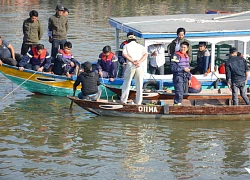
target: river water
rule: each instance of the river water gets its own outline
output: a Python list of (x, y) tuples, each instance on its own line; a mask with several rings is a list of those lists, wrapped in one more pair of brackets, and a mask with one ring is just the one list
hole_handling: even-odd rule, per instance
[[(5, 99), (1, 99), (17, 87), (0, 74), (0, 179), (93, 179), (205, 179), (250, 179), (250, 174), (243, 168), (250, 167), (250, 121), (186, 121), (130, 119), (98, 117), (81, 109), (74, 104), (72, 113), (69, 112), (70, 101), (63, 97), (55, 97), (34, 95), (20, 88)], [(159, 15), (183, 13), (203, 13), (208, 9), (216, 9), (234, 12), (248, 11), (250, 7), (249, 0), (206, 0), (202, 1), (196, 0), (141, 1), (137, 0), (131, 1), (126, 0), (120, 1), (94, 1), (64, 0), (60, 1), (50, 0), (39, 1), (35, 0), (0, 0), (0, 35), (14, 46), (16, 52), (20, 52), (22, 40), (22, 21), (27, 18), (30, 10), (34, 9), (38, 10), (40, 19), (43, 23), (45, 32), (41, 41), (50, 50), (50, 45), (47, 40), (47, 19), (53, 14), (57, 1), (70, 9), (69, 21), (70, 26), (68, 39), (73, 43), (73, 53), (79, 61), (95, 61), (103, 46), (110, 44), (114, 50), (114, 31), (107, 22), (108, 17)]]

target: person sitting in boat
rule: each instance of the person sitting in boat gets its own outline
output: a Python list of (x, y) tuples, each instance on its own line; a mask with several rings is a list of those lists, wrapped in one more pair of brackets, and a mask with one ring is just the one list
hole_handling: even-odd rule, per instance
[(173, 57), (174, 53), (180, 50), (180, 46), (182, 42), (187, 42), (189, 44), (188, 53), (189, 59), (191, 63), (192, 59), (192, 47), (190, 41), (189, 41), (186, 39), (185, 38), (186, 31), (184, 27), (183, 29), (182, 27), (177, 29), (177, 38), (172, 41), (168, 46), (168, 51), (170, 54), (171, 58)]
[(92, 71), (92, 64), (88, 61), (83, 64), (83, 72), (80, 73), (75, 82), (73, 86), (73, 90), (75, 91), (77, 86), (81, 83), (82, 86), (81, 91), (78, 95), (79, 100), (80, 99), (93, 100), (98, 100), (101, 94), (100, 84), (99, 77), (97, 73)]
[(72, 43), (68, 41), (66, 41), (64, 45), (64, 48), (60, 50), (59, 51), (54, 61), (53, 69), (52, 70), (54, 74), (59, 75), (65, 75), (70, 78), (71, 78), (73, 73), (74, 75), (78, 70), (80, 66), (80, 63), (75, 59), (74, 58), (71, 52), (72, 47)]
[(150, 60), (149, 67), (150, 73), (153, 74), (164, 75), (164, 71), (165, 57), (165, 53), (164, 44), (153, 44), (148, 47), (148, 51)]
[(132, 32), (128, 32), (127, 35), (127, 40), (123, 41), (120, 45), (120, 48), (118, 54), (118, 60), (121, 65), (121, 72), (120, 77), (123, 78), (126, 67), (127, 61), (125, 57), (124, 57), (122, 53), (123, 53), (123, 49), (126, 44), (128, 44), (128, 40), (129, 36), (134, 36), (134, 33)]
[(238, 50), (235, 48), (233, 47), (229, 49), (230, 57), (227, 62), (226, 60), (225, 66), (226, 70), (226, 78), (228, 86), (232, 91), (232, 95), (233, 105), (238, 105), (238, 89), (240, 90), (240, 94), (243, 99), (248, 106), (250, 104), (248, 96), (246, 94), (246, 82), (248, 78), (249, 73), (248, 70), (248, 66), (246, 61), (243, 57), (237, 56)]
[(16, 53), (15, 52), (15, 51), (12, 45), (7, 41), (1, 38), (1, 35), (0, 37), (0, 58), (1, 62), (12, 66), (16, 66), (21, 58), (21, 55)]
[(181, 46), (179, 51), (176, 51), (171, 60), (171, 65), (170, 63), (172, 74), (173, 72), (173, 80), (175, 92), (174, 102), (174, 106), (181, 106), (182, 101), (186, 83), (187, 80), (188, 82), (188, 86), (191, 86), (191, 76), (189, 62), (189, 57), (187, 53), (188, 52), (189, 44), (185, 41), (181, 43)]
[(32, 47), (32, 48), (27, 54), (22, 57), (19, 63), (19, 67), (20, 71), (23, 71), (25, 69), (31, 69), (39, 72), (43, 72), (43, 71), (47, 72), (51, 64), (51, 57), (45, 48), (43, 44), (39, 44), (35, 47)]
[(191, 83), (189, 85), (188, 89), (188, 93), (200, 93), (202, 89), (201, 83), (197, 80), (195, 76), (191, 75)]
[(115, 79), (117, 75), (118, 63), (118, 59), (116, 55), (112, 52), (111, 51), (111, 47), (109, 46), (105, 46), (102, 51), (103, 51), (99, 56), (99, 58), (97, 64), (97, 71), (100, 77), (107, 78), (109, 78), (110, 81), (114, 81), (114, 77)]
[(197, 54), (197, 67), (190, 72), (193, 74), (204, 74), (208, 71), (210, 63), (210, 53), (206, 46), (208, 44), (205, 42), (199, 42), (199, 50)]

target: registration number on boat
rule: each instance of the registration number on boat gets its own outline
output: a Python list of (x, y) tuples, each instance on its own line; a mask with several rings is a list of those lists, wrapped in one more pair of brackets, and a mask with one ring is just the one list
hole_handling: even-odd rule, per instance
[(157, 112), (157, 107), (151, 106), (139, 106), (138, 109), (139, 112), (145, 112), (149, 113), (152, 112), (153, 113), (157, 113), (158, 111)]

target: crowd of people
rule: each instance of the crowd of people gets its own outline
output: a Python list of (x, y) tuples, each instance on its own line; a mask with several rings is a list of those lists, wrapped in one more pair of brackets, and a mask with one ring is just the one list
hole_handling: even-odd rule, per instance
[[(80, 71), (81, 65), (72, 55), (71, 50), (73, 46), (71, 42), (67, 41), (68, 25), (68, 18), (69, 10), (62, 5), (57, 4), (55, 14), (48, 18), (48, 40), (51, 44), (51, 50), (50, 54), (43, 44), (39, 43), (43, 34), (43, 26), (41, 22), (38, 18), (38, 12), (35, 10), (30, 11), (29, 16), (23, 23), (23, 42), (21, 48), (21, 54), (17, 54), (10, 43), (0, 37), (0, 66), (3, 63), (14, 66), (18, 66), (21, 72), (25, 69), (29, 69), (40, 72), (52, 73), (58, 75), (64, 75), (70, 78), (74, 75), (78, 75)], [(133, 32), (128, 32), (126, 40), (121, 43), (118, 55), (111, 51), (111, 47), (107, 45), (103, 48), (102, 52), (99, 56), (97, 63), (97, 68), (93, 71), (91, 62), (85, 62), (83, 65), (82, 73), (78, 76), (73, 88), (75, 90), (78, 85), (82, 83), (82, 92), (77, 96), (84, 98), (96, 99), (100, 96), (99, 77), (104, 78), (108, 78), (112, 82), (117, 76), (120, 68), (119, 77), (125, 78), (122, 87), (121, 103), (126, 105), (128, 97), (132, 78), (134, 78), (137, 92), (136, 100), (136, 104), (142, 104), (143, 76), (143, 72), (142, 63), (149, 57), (149, 69), (151, 74), (164, 75), (165, 63), (165, 43), (152, 44), (146, 48), (138, 43)], [(168, 45), (167, 50), (171, 57), (170, 66), (173, 76), (173, 80), (175, 92), (174, 103), (175, 106), (180, 106), (182, 102), (184, 92), (188, 83), (188, 93), (198, 93), (202, 90), (201, 85), (197, 79), (191, 74), (202, 74), (206, 75), (211, 71), (210, 62), (210, 53), (205, 42), (199, 42), (199, 49), (197, 55), (197, 66), (192, 70), (190, 64), (192, 60), (192, 47), (189, 41), (185, 38), (186, 30), (183, 28), (177, 28), (177, 37)], [(232, 90), (233, 94), (233, 104), (238, 104), (236, 96), (238, 87), (246, 104), (250, 104), (245, 92), (245, 81), (248, 77), (247, 73), (248, 69), (245, 59), (236, 55), (238, 52), (236, 48), (230, 50), (230, 57), (225, 66), (226, 74), (228, 85)], [(86, 83), (93, 87), (86, 86)]]

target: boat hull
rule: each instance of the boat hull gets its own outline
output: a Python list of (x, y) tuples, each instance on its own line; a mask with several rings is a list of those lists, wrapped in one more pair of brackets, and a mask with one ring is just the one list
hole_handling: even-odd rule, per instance
[(162, 119), (171, 119), (192, 120), (196, 119), (203, 120), (245, 120), (250, 119), (250, 106), (242, 105), (238, 106), (218, 105), (214, 105), (204, 106), (206, 105), (196, 106), (189, 105), (187, 106), (173, 106), (169, 104), (161, 105), (154, 105), (150, 104), (142, 105), (128, 104), (122, 105), (117, 103), (111, 102), (99, 102), (93, 101), (83, 100), (73, 97), (68, 96), (68, 98), (78, 105), (84, 109), (97, 115), (104, 116), (109, 116), (131, 118), (139, 118)]

